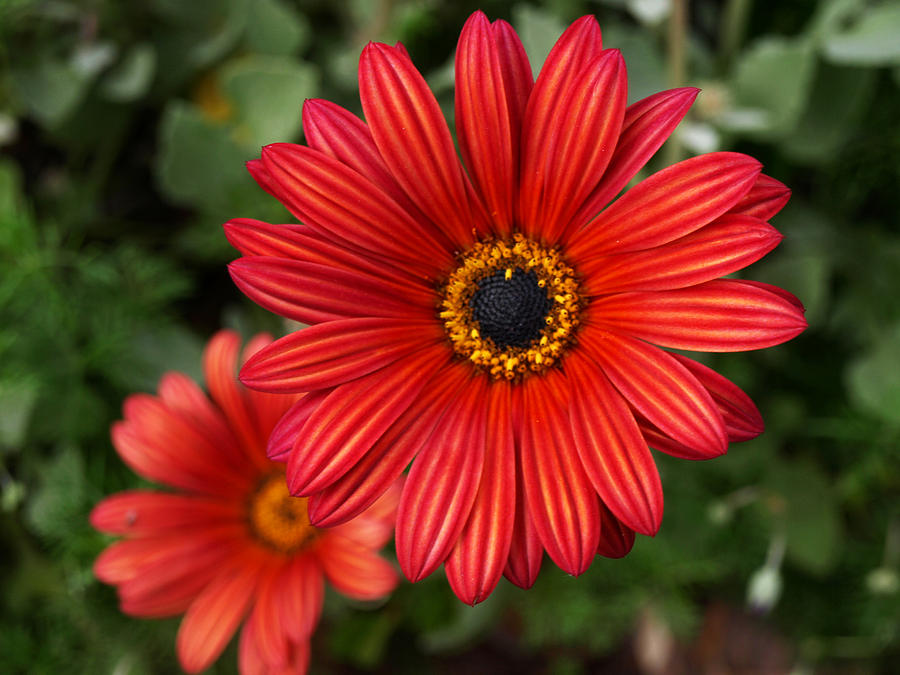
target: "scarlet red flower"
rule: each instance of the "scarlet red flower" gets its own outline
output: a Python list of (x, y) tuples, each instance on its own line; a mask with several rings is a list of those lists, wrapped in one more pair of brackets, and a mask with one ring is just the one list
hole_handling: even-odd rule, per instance
[(456, 132), (463, 163), (433, 95), (401, 45), (369, 44), (361, 55), (359, 78), (364, 121), (326, 100), (307, 101), (302, 112), (307, 145), (273, 144), (247, 166), (255, 178), (304, 224), (274, 225), (242, 218), (226, 223), (227, 237), (245, 256), (229, 266), (234, 281), (250, 298), (274, 312), (311, 326), (280, 339), (251, 358), (240, 374), (244, 384), (268, 392), (309, 392), (283, 419), (269, 444), (269, 457), (286, 460), (290, 491), (309, 498), (311, 520), (326, 526), (345, 521), (370, 504), (411, 463), (398, 511), (396, 545), (402, 571), (415, 581), (442, 565), (457, 596), (470, 604), (486, 598), (502, 575), (527, 588), (536, 578), (544, 549), (566, 573), (581, 574), (596, 555), (621, 556), (630, 550), (636, 532), (653, 535), (660, 526), (664, 499), (649, 445), (682, 458), (710, 458), (763, 431), (762, 419), (750, 399), (733, 383), (695, 361), (660, 348), (732, 352), (774, 346), (795, 336), (805, 328), (802, 305), (786, 291), (756, 282), (720, 278), (759, 260), (782, 239), (766, 221), (786, 203), (790, 192), (749, 156), (725, 151), (693, 157), (652, 175), (616, 198), (678, 124), (698, 93), (690, 87), (662, 92), (626, 106), (626, 68), (618, 50), (602, 48), (599, 27), (592, 16), (574, 22), (556, 43), (535, 82), (519, 38), (508, 24), (475, 13), (463, 28), (456, 56)]
[[(395, 485), (356, 519), (328, 530), (311, 527), (307, 515), (307, 500), (288, 495), (283, 466), (265, 457), (266, 440), (275, 423), (298, 397), (266, 394), (245, 389), (235, 381), (240, 338), (233, 332), (221, 331), (208, 344), (203, 363), (212, 401), (185, 374), (167, 373), (160, 382), (158, 396), (132, 394), (124, 404), (125, 419), (112, 427), (113, 444), (124, 461), (143, 477), (173, 487), (177, 492), (135, 490), (112, 495), (97, 505), (91, 515), (92, 526), (106, 533), (125, 536), (100, 554), (93, 569), (100, 580), (117, 586), (122, 612), (141, 617), (164, 617), (185, 613), (175, 643), (182, 668), (191, 673), (207, 668), (219, 655), (243, 620), (238, 661), (242, 673), (304, 673), (309, 661), (309, 640), (321, 613), (325, 578), (345, 596), (368, 601), (390, 593), (398, 579), (391, 565), (375, 553), (391, 537), (400, 485)], [(245, 357), (272, 340), (258, 335), (245, 349)]]

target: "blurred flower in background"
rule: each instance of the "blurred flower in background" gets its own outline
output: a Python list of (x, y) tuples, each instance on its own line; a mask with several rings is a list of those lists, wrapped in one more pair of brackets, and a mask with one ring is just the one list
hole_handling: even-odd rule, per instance
[[(221, 331), (210, 340), (203, 358), (210, 399), (191, 379), (181, 373), (167, 373), (160, 382), (158, 396), (135, 394), (124, 402), (125, 419), (112, 427), (113, 442), (122, 459), (141, 476), (176, 489), (175, 493), (136, 489), (105, 498), (91, 513), (91, 525), (104, 532), (125, 537), (108, 547), (98, 558), (93, 569), (100, 580), (117, 586), (122, 612), (153, 619), (185, 613), (176, 640), (179, 661), (186, 672), (200, 672), (216, 660), (242, 622), (238, 661), (242, 673), (305, 673), (309, 660), (309, 639), (321, 615), (325, 578), (341, 593), (358, 600), (375, 600), (390, 594), (398, 580), (393, 567), (376, 553), (391, 537), (400, 485), (393, 485), (381, 499), (353, 520), (330, 530), (310, 526), (306, 500), (288, 495), (282, 466), (265, 459), (265, 447), (270, 430), (297, 397), (270, 395), (244, 389), (235, 379), (240, 339), (234, 331)], [(271, 340), (259, 334), (245, 348), (242, 360)]]
[(401, 569), (414, 582), (443, 565), (454, 592), (469, 605), (485, 599), (504, 575), (519, 587), (533, 586), (544, 551), (565, 573), (581, 575), (598, 553), (618, 557), (630, 550), (635, 534), (656, 535), (664, 513), (661, 482), (649, 445), (680, 458), (706, 459), (726, 453), (729, 442), (754, 439), (764, 428), (757, 408), (735, 384), (698, 362), (656, 347), (724, 353), (779, 345), (804, 331), (803, 307), (791, 293), (764, 283), (722, 278), (764, 257), (782, 238), (766, 221), (786, 204), (790, 192), (748, 155), (721, 151), (690, 158), (653, 174), (618, 196), (678, 125), (696, 96), (695, 88), (672, 89), (626, 105), (627, 77), (621, 52), (604, 48), (595, 17), (578, 18), (555, 43), (535, 80), (520, 39), (509, 23), (475, 12), (462, 29), (456, 54), (456, 130), (464, 168), (437, 100), (402, 45), (368, 44), (360, 58), (359, 87), (366, 122), (333, 103), (313, 99), (303, 105), (306, 145), (270, 144), (247, 166), (262, 187), (281, 201), (304, 225), (275, 225), (241, 218), (225, 225), (230, 240), (245, 256), (229, 266), (238, 287), (263, 307), (309, 326), (259, 350), (241, 370), (242, 382), (271, 393), (311, 392), (289, 410), (269, 446), (269, 457), (286, 460), (290, 493), (309, 497), (311, 522), (336, 526), (369, 505), (412, 463), (398, 510), (396, 545)]

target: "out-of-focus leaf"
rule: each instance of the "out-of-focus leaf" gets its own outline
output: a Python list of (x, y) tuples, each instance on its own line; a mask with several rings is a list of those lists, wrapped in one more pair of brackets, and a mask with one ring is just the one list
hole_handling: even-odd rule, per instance
[(900, 424), (900, 349), (900, 323), (884, 329), (882, 338), (867, 351), (849, 364), (846, 373), (848, 392), (852, 400), (860, 409), (877, 416), (893, 424)]
[(300, 128), (301, 106), (304, 99), (315, 95), (318, 79), (314, 67), (289, 59), (277, 57), (249, 56), (230, 63), (221, 74), (223, 91), (234, 105), (237, 125), (236, 135), (239, 142), (255, 153), (261, 145), (278, 141), (289, 141), (296, 136)]
[(893, 2), (887, 2), (869, 7), (847, 28), (826, 36), (823, 43), (823, 50), (825, 57), (836, 63), (852, 65), (868, 65), (873, 66), (894, 65), (900, 62), (900, 4)]
[(567, 26), (556, 17), (539, 7), (523, 4), (514, 6), (513, 13), (513, 24), (529, 57), (533, 72), (536, 76), (557, 39)]
[(138, 391), (155, 391), (161, 375), (172, 370), (184, 373), (197, 382), (203, 382), (202, 361), (203, 341), (190, 331), (177, 325), (163, 325), (154, 330), (144, 332), (137, 337), (132, 345), (128, 371), (122, 373), (122, 382), (128, 384), (128, 388)]
[(733, 110), (722, 114), (719, 121), (725, 129), (768, 138), (783, 136), (792, 130), (805, 106), (814, 73), (815, 59), (811, 44), (803, 40), (793, 40), (771, 37), (756, 42), (739, 62), (733, 81)]
[(195, 108), (185, 103), (176, 101), (170, 104), (164, 113), (160, 134), (160, 149), (157, 171), (161, 187), (173, 199), (181, 203), (214, 205), (228, 203), (228, 193), (230, 188), (246, 179), (244, 163), (248, 158), (247, 153), (232, 140), (227, 127), (210, 122)]
[(330, 636), (331, 648), (345, 661), (361, 668), (372, 668), (382, 661), (388, 641), (394, 628), (395, 621), (386, 613), (366, 613), (359, 612), (348, 615), (341, 623), (336, 625)]
[(28, 422), (37, 399), (38, 391), (37, 383), (33, 377), (19, 377), (0, 380), (0, 447), (18, 448), (24, 441)]
[(53, 127), (62, 121), (69, 115), (82, 99), (92, 78), (89, 74), (76, 68), (70, 62), (51, 60), (45, 60), (36, 65), (12, 69), (12, 78), (15, 88), (28, 110), (43, 125)]
[(771, 512), (775, 527), (782, 530), (787, 540), (786, 554), (790, 561), (812, 574), (821, 575), (827, 574), (838, 561), (843, 537), (841, 523), (833, 489), (828, 479), (818, 467), (810, 462), (783, 460), (770, 464), (770, 471), (764, 483), (768, 496), (763, 500)]
[(144, 43), (132, 47), (115, 68), (104, 77), (101, 85), (103, 94), (111, 100), (118, 102), (126, 102), (133, 101), (143, 96), (151, 85), (156, 69), (156, 53), (150, 44)]
[(650, 33), (644, 30), (632, 29), (614, 24), (604, 29), (603, 36), (604, 46), (620, 49), (627, 65), (628, 79), (628, 101), (633, 102), (667, 88), (666, 66), (656, 42)]
[(817, 72), (814, 85), (805, 111), (797, 125), (795, 131), (785, 138), (783, 148), (793, 159), (810, 164), (821, 164), (835, 161), (843, 144), (853, 132), (861, 116), (867, 108), (874, 92), (877, 74), (871, 69), (832, 66), (825, 63)]
[(82, 520), (86, 506), (86, 478), (81, 450), (73, 445), (63, 447), (52, 461), (44, 465), (40, 486), (28, 503), (27, 512), (27, 521), (33, 531), (50, 540), (63, 541), (71, 538), (73, 532), (87, 527)]
[(257, 0), (248, 18), (245, 40), (252, 50), (263, 54), (286, 55), (292, 54), (305, 45), (309, 38), (310, 27), (304, 16), (296, 12), (292, 6), (280, 0)]

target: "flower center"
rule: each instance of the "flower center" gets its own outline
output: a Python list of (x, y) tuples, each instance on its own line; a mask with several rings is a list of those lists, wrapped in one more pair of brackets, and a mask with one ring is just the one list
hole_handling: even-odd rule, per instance
[(574, 270), (563, 261), (557, 249), (549, 249), (516, 233), (510, 240), (489, 240), (477, 243), (460, 257), (458, 266), (441, 290), (440, 317), (455, 351), (496, 379), (518, 379), (530, 373), (542, 373), (560, 358), (572, 341), (583, 302)]
[(292, 497), (288, 491), (284, 474), (279, 472), (264, 477), (248, 501), (247, 513), (250, 529), (255, 538), (268, 547), (283, 553), (292, 553), (301, 548), (316, 536), (317, 529), (311, 526), (307, 512), (307, 498)]

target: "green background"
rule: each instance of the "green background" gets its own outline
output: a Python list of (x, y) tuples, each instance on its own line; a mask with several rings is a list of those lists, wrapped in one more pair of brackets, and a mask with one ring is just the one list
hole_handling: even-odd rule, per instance
[[(672, 0), (621, 0), (520, 2), (261, 0), (102, 2), (0, 0), (0, 671), (7, 673), (173, 673), (176, 620), (146, 621), (119, 615), (114, 591), (93, 579), (91, 562), (109, 540), (87, 526), (87, 513), (105, 495), (140, 483), (114, 455), (107, 432), (127, 393), (153, 390), (162, 371), (177, 369), (198, 377), (202, 344), (219, 326), (283, 333), (282, 323), (244, 298), (231, 283), (224, 265), (236, 256), (221, 232), (221, 222), (239, 216), (282, 222), (290, 216), (252, 182), (243, 165), (267, 142), (301, 139), (300, 106), (303, 98), (323, 97), (359, 111), (355, 64), (366, 41), (403, 42), (452, 118), (452, 55), (460, 28), (474, 9), (513, 22), (537, 68), (566, 24), (587, 12), (598, 15), (606, 46), (622, 48), (629, 69), (631, 101), (663, 88), (690, 84), (704, 89), (689, 116), (649, 169), (716, 148), (748, 152), (794, 191), (793, 200), (772, 222), (786, 236), (782, 245), (746, 275), (790, 289), (807, 305), (810, 330), (784, 346), (753, 353), (718, 355), (705, 361), (741, 385), (755, 400), (768, 423), (765, 434), (712, 462), (692, 463), (658, 455), (667, 510), (659, 536), (640, 539), (626, 560), (598, 560), (581, 579), (569, 578), (547, 561), (535, 587), (526, 593), (503, 581), (488, 601), (472, 609), (455, 600), (440, 572), (375, 607), (355, 604), (330, 593), (313, 646), (313, 673), (602, 673), (735, 672), (890, 673), (900, 648), (900, 3), (835, 0), (772, 2), (694, 0), (683, 25), (672, 19)], [(236, 649), (232, 645), (212, 671), (236, 672)]]

